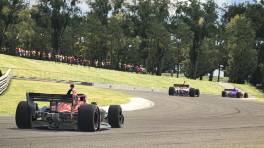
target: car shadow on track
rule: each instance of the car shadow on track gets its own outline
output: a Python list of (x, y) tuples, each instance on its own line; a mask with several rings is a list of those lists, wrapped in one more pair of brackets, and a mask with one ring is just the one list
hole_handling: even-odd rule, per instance
[[(32, 131), (47, 132), (84, 132), (82, 131), (81, 131), (73, 129), (50, 129), (46, 127), (35, 127), (31, 129), (27, 129), (11, 128), (6, 128), (9, 130), (24, 131)], [(106, 128), (108, 127), (104, 128), (101, 128), (95, 132), (100, 132), (110, 130), (110, 128)]]

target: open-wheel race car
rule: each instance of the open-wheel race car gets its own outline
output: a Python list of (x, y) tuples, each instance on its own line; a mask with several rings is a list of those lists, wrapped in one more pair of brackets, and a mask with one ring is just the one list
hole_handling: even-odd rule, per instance
[(224, 89), (224, 91), (222, 91), (222, 97), (227, 97), (240, 98), (244, 98), (242, 97), (247, 98), (248, 98), (248, 93), (244, 93), (239, 90), (235, 88), (233, 89)]
[(183, 96), (198, 97), (200, 96), (200, 91), (199, 89), (191, 88), (190, 85), (184, 84), (174, 84), (174, 86), (173, 87), (169, 87), (169, 92), (168, 92), (170, 96)]
[[(100, 110), (94, 101), (91, 105), (87, 103), (86, 96), (82, 94), (74, 95), (54, 94), (32, 93), (27, 93), (26, 97), (28, 101), (20, 101), (17, 107), (15, 118), (17, 127), (23, 129), (29, 129), (35, 127), (47, 127), (51, 129), (73, 129), (83, 131), (95, 131), (99, 130), (102, 124), (109, 125), (113, 128), (121, 128), (124, 122), (124, 117), (120, 105), (111, 105), (107, 112), (101, 109)], [(45, 106), (39, 109), (37, 102), (48, 102), (49, 106)]]

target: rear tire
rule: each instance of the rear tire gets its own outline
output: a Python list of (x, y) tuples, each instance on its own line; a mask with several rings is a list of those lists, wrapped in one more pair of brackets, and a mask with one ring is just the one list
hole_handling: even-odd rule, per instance
[(198, 89), (196, 89), (196, 96), (199, 97), (200, 95), (200, 90)]
[(100, 112), (97, 106), (95, 105), (90, 104), (87, 104), (80, 106), (78, 113), (78, 127), (80, 131), (88, 131), (93, 132), (100, 129)]
[(32, 127), (32, 117), (30, 108), (27, 102), (25, 101), (20, 101), (18, 105), (16, 110), (16, 114), (15, 118), (17, 127), (21, 129), (31, 129)]
[(112, 128), (121, 128), (124, 122), (124, 117), (122, 113), (122, 109), (120, 105), (111, 105), (108, 110), (108, 121)]
[(174, 87), (169, 87), (169, 96), (171, 96), (175, 95), (176, 92)]
[(243, 94), (241, 92), (237, 92), (236, 97), (239, 98), (243, 97)]
[(189, 93), (190, 97), (195, 97), (195, 89), (191, 88), (190, 87)]

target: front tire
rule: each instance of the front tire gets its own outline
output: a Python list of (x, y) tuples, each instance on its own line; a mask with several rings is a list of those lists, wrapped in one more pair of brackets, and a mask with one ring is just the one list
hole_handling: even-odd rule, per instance
[(18, 105), (16, 110), (16, 114), (15, 118), (17, 127), (21, 129), (31, 129), (32, 127), (32, 117), (30, 108), (27, 102), (25, 101), (20, 101)]
[(78, 113), (78, 127), (80, 131), (88, 131), (93, 132), (100, 129), (100, 112), (97, 106), (95, 105), (90, 104), (87, 104), (80, 106)]
[(108, 121), (112, 128), (121, 128), (124, 122), (124, 117), (122, 113), (122, 109), (120, 105), (111, 105), (108, 110)]
[(227, 93), (224, 91), (222, 91), (222, 97), (227, 97)]

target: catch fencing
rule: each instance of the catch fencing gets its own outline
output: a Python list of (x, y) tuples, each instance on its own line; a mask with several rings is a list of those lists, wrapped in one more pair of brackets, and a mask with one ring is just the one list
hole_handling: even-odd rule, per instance
[(4, 92), (8, 87), (11, 77), (11, 69), (8, 69), (6, 73), (2, 76), (0, 78), (0, 95), (4, 93)]

